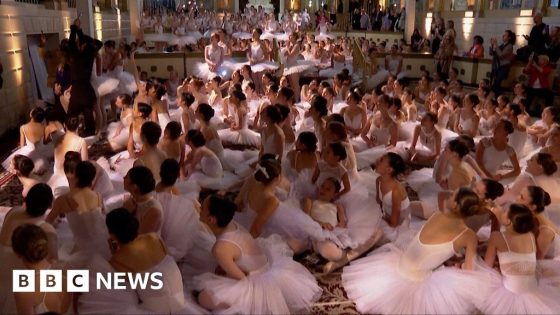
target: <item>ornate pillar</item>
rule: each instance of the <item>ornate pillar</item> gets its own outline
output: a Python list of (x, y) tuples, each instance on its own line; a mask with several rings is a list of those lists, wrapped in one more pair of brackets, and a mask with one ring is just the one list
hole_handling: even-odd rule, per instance
[(92, 0), (84, 0), (80, 1), (76, 1), (76, 11), (80, 13), (77, 14), (81, 14), (80, 20), (83, 33), (92, 37), (95, 37), (94, 18), (94, 14), (93, 9)]
[(406, 20), (404, 35), (405, 40), (408, 42), (410, 39), (413, 33), (415, 25), (416, 13), (416, 0), (406, 0), (405, 4)]
[(142, 5), (141, 0), (129, 0), (128, 3), (128, 9), (131, 28), (131, 34), (133, 38), (134, 39), (135, 39), (139, 38), (141, 34), (139, 29), (140, 23), (140, 18), (142, 11)]

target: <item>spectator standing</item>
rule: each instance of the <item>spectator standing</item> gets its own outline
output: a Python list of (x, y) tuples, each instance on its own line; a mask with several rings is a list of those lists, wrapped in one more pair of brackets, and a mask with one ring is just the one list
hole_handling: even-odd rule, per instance
[(413, 52), (417, 52), (421, 50), (421, 46), (423, 45), (424, 41), (424, 40), (419, 31), (418, 28), (415, 28), (411, 37), (411, 48)]
[(360, 25), (360, 29), (362, 30), (366, 30), (368, 29), (369, 21), (369, 17), (367, 14), (365, 9), (363, 9), (361, 10)]
[(543, 17), (542, 13), (538, 12), (533, 15), (533, 20), (535, 24), (532, 28), (529, 36), (524, 34), (523, 37), (528, 41), (527, 45), (517, 50), (517, 55), (520, 60), (527, 61), (530, 54), (534, 52), (538, 54), (542, 54), (546, 53), (546, 46), (550, 41), (550, 37), (549, 26), (543, 23)]
[(510, 30), (506, 30), (502, 36), (502, 44), (498, 45), (497, 38), (491, 38), (491, 45), (489, 51), (493, 59), (492, 64), (492, 89), (496, 97), (500, 95), (502, 91), (501, 84), (503, 80), (507, 79), (511, 65), (512, 60), (514, 59), (513, 48), (515, 41), (515, 34)]
[(450, 36), (444, 36), (443, 40), (438, 50), (434, 56), (436, 63), (436, 70), (439, 75), (442, 79), (448, 79), (449, 72), (451, 65), (453, 56), (457, 50), (457, 46), (455, 45), (454, 38)]
[(359, 30), (360, 28), (360, 22), (361, 16), (360, 11), (357, 7), (356, 9), (354, 9), (352, 16), (352, 29), (355, 30)]
[(560, 26), (556, 26), (551, 33), (551, 40), (548, 46), (548, 50), (547, 53), (550, 59), (551, 64), (552, 63), (557, 63), (560, 58)]
[[(553, 69), (549, 63), (549, 57), (546, 55), (537, 55), (537, 62), (534, 61), (534, 52), (529, 57), (528, 63), (523, 72), (528, 75), (527, 101), (528, 107), (528, 111), (531, 116), (540, 117), (543, 108), (550, 105), (553, 103), (554, 96), (551, 89), (552, 86), (550, 80)], [(544, 107), (537, 104), (532, 104), (538, 94), (545, 102)]]
[(475, 35), (473, 39), (473, 45), (468, 52), (465, 53), (465, 56), (477, 59), (481, 58), (485, 58), (484, 57), (483, 38), (479, 35)]
[(383, 18), (383, 12), (381, 9), (380, 5), (377, 5), (373, 12), (372, 13), (371, 19), (372, 25), (372, 30), (376, 31), (380, 31), (381, 29)]
[(432, 53), (435, 54), (439, 49), (442, 40), (445, 33), (444, 23), (442, 19), (438, 17), (432, 25), (431, 31), (432, 43)]
[(406, 26), (406, 12), (405, 7), (403, 7), (400, 13), (396, 25), (397, 23), (396, 30), (394, 31), (398, 31), (400, 32), (404, 31), (404, 30)]

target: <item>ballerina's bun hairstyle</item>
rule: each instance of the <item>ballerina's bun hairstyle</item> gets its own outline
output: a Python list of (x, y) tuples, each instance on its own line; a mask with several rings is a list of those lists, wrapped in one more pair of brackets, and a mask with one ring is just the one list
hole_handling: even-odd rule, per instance
[(20, 174), (25, 177), (28, 177), (32, 172), (34, 168), (34, 164), (33, 160), (28, 157), (24, 155), (23, 155), (18, 154), (13, 157), (14, 165), (15, 170)]
[(19, 226), (13, 231), (11, 239), (13, 251), (27, 262), (32, 263), (36, 263), (40, 262), (48, 256), (48, 238), (46, 233), (39, 227), (33, 224), (24, 224)]
[(345, 160), (347, 158), (347, 154), (346, 149), (342, 143), (339, 142), (329, 143), (329, 148), (330, 148), (334, 156), (336, 157), (341, 161)]
[(26, 213), (33, 217), (38, 217), (44, 215), (51, 206), (53, 201), (53, 195), (51, 187), (44, 183), (37, 183), (30, 189), (27, 195), (24, 200), (25, 201)]
[(203, 147), (206, 143), (206, 141), (204, 135), (198, 130), (192, 129), (194, 130), (189, 130), (187, 133), (187, 140), (196, 148)]
[(297, 141), (301, 143), (306, 149), (306, 151), (310, 152), (314, 152), (317, 150), (317, 146), (318, 140), (316, 136), (313, 132), (306, 131), (301, 133), (300, 133), (297, 139)]
[(317, 95), (312, 99), (311, 106), (312, 108), (318, 112), (320, 117), (324, 117), (328, 114), (327, 101), (325, 98), (319, 95)]
[(81, 154), (75, 151), (67, 151), (64, 157), (64, 162), (63, 166), (65, 174), (74, 173), (76, 172), (76, 168), (79, 162), (80, 164), (81, 160)]
[(534, 219), (533, 215), (530, 210), (530, 209), (523, 205), (514, 203), (509, 207), (508, 217), (512, 225), (515, 232), (522, 234), (530, 232), (534, 229)]
[(387, 152), (386, 157), (392, 170), (391, 177), (396, 177), (405, 172), (407, 168), (405, 163), (401, 156), (393, 152)]
[(205, 122), (209, 122), (210, 121), (213, 116), (214, 118), (215, 112), (214, 110), (209, 104), (205, 103), (201, 103), (197, 108), (197, 113), (200, 113), (202, 116)]
[(160, 169), (160, 173), (161, 183), (166, 186), (173, 186), (176, 182), (179, 175), (180, 169), (179, 163), (174, 159), (168, 158), (161, 163)]
[(161, 136), (162, 131), (160, 125), (157, 123), (151, 121), (147, 121), (142, 124), (141, 129), (141, 135), (149, 145), (153, 146), (157, 145)]
[(538, 186), (528, 186), (527, 189), (531, 197), (531, 204), (535, 206), (535, 211), (538, 213), (545, 211), (545, 207), (551, 204), (551, 198), (548, 192), (545, 191), (545, 190)]
[(195, 98), (192, 93), (188, 92), (184, 92), (181, 94), (181, 98), (183, 102), (184, 102), (187, 107), (189, 107), (195, 102)]
[(79, 188), (91, 187), (96, 175), (96, 168), (91, 162), (87, 161), (82, 161), (77, 164), (75, 172), (76, 180), (76, 186)]
[(486, 189), (485, 196), (486, 199), (494, 200), (504, 194), (504, 187), (500, 182), (490, 179), (483, 179), (482, 181), (484, 184)]
[(551, 155), (547, 153), (537, 153), (537, 161), (539, 165), (543, 168), (544, 173), (548, 176), (552, 176), (557, 171), (558, 167), (554, 160), (553, 159), (552, 155)]
[(512, 123), (508, 120), (504, 119), (502, 119), (498, 122), (502, 124), (504, 129), (508, 134), (512, 134), (514, 132), (514, 128)]
[(227, 226), (231, 222), (236, 211), (238, 207), (232, 201), (222, 196), (216, 195), (218, 194), (214, 194), (207, 197), (205, 201), (208, 207), (209, 215), (215, 218), (217, 226), (223, 228)]
[(450, 151), (456, 153), (459, 157), (461, 159), (469, 153), (469, 149), (465, 143), (459, 139), (454, 139), (449, 142), (448, 146)]
[(170, 121), (166, 126), (163, 134), (167, 134), (173, 140), (177, 140), (181, 135), (182, 131), (182, 127), (180, 123), (176, 121)]
[(39, 107), (35, 107), (37, 108), (32, 109), (30, 113), (31, 117), (33, 121), (38, 123), (43, 122), (43, 121), (45, 118), (45, 111), (41, 108)]
[(462, 217), (469, 217), (477, 213), (479, 209), (480, 205), (480, 200), (477, 194), (468, 188), (462, 187), (458, 191), (455, 197), (455, 201)]
[(147, 194), (151, 192), (155, 189), (155, 180), (153, 175), (150, 169), (144, 166), (135, 166), (130, 169), (127, 175), (128, 175), (133, 184), (137, 186), (139, 190), (139, 192), (143, 195)]
[(138, 219), (126, 209), (122, 208), (117, 208), (107, 214), (105, 222), (109, 233), (115, 236), (120, 243), (125, 244), (129, 243), (135, 239), (138, 235), (139, 223)]
[(145, 118), (149, 117), (152, 111), (152, 107), (149, 105), (145, 103), (138, 103), (137, 106), (137, 111), (141, 113), (143, 118)]
[(79, 125), (79, 120), (78, 116), (68, 116), (65, 121), (65, 126), (68, 131), (70, 131), (74, 132), (78, 129)]
[[(327, 130), (329, 130), (331, 134), (335, 136), (338, 140), (342, 141), (347, 139), (347, 130), (345, 124), (336, 120), (331, 120), (327, 125)], [(328, 117), (333, 118), (337, 116), (333, 117), (335, 114), (332, 115)]]
[(256, 169), (254, 176), (255, 180), (264, 184), (267, 185), (273, 182), (276, 178), (280, 176), (281, 172), (281, 166), (280, 162), (274, 159), (265, 159), (267, 160), (262, 160), (257, 164)]
[(279, 107), (275, 105), (276, 106), (267, 106), (265, 109), (266, 116), (270, 119), (271, 122), (277, 124), (283, 121), (285, 118), (282, 114)]

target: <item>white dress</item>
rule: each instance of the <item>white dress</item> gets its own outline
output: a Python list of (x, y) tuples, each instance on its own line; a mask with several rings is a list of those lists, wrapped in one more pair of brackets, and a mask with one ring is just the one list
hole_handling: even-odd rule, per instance
[(485, 138), (480, 141), (484, 145), (485, 149), (483, 156), (483, 164), (488, 172), (495, 175), (502, 165), (512, 157), (515, 153), (514, 149), (508, 145), (505, 150), (498, 151), (494, 146), (491, 138)]
[[(557, 262), (536, 261), (536, 247), (533, 238), (533, 251), (529, 253), (519, 253), (511, 251), (507, 239), (502, 233), (508, 249), (504, 252), (497, 252), (501, 273), (481, 263), (485, 274), (481, 281), (481, 285), (478, 289), (477, 307), (483, 314), (557, 314), (560, 309), (560, 289), (557, 284), (557, 277), (548, 277), (546, 270), (551, 264), (556, 273), (559, 271)], [(537, 274), (537, 264), (542, 270)]]
[(266, 61), (263, 49), (262, 50), (261, 44), (255, 43), (251, 43), (250, 50), (252, 58), (256, 63), (251, 66), (252, 72), (261, 72), (267, 70), (274, 70), (278, 69), (278, 65), (272, 61)]
[(68, 182), (66, 176), (64, 172), (64, 155), (70, 151), (81, 152), (81, 149), (85, 141), (83, 138), (75, 138), (70, 148), (61, 156), (62, 160), (57, 159), (55, 155), (53, 173), (47, 183), (52, 189), (54, 194), (55, 198), (65, 193), (68, 189)]
[(318, 41), (322, 41), (328, 39), (334, 39), (335, 37), (335, 36), (328, 34), (328, 25), (325, 23), (320, 23), (319, 26), (319, 34), (315, 36), (315, 40)]
[(366, 149), (356, 154), (357, 164), (358, 169), (360, 170), (369, 166), (372, 164), (376, 163), (378, 159), (388, 152), (387, 148), (387, 144), (389, 143), (391, 136), (389, 127), (379, 127), (372, 125), (370, 132), (370, 138), (373, 138), (378, 145), (374, 147)]
[(120, 94), (126, 94), (131, 95), (137, 91), (138, 89), (134, 76), (130, 73), (124, 70), (124, 65), (117, 65), (114, 70), (107, 73), (108, 76), (118, 79), (119, 83), (117, 92)]
[[(392, 242), (396, 242), (401, 234), (402, 235), (408, 231), (410, 226), (410, 202), (407, 196), (405, 200), (401, 201), (400, 208), (401, 209), (400, 216), (399, 224), (395, 227), (390, 226), (385, 220), (381, 220), (380, 226), (383, 231), (386, 238)], [(381, 189), (377, 189), (377, 193), (382, 201), (382, 205), (381, 212), (382, 210), (383, 217), (390, 218), (392, 214), (392, 189), (384, 195), (382, 195)]]
[(45, 158), (53, 155), (52, 153), (53, 149), (52, 145), (48, 145), (44, 144), (42, 138), (36, 142), (31, 142), (25, 133), (25, 127), (23, 127), (23, 134), (25, 138), (25, 145), (15, 151), (6, 158), (2, 163), (3, 168), (6, 170), (10, 170), (12, 160), (15, 155), (23, 155), (28, 157), (33, 161), (35, 166), (34, 169), (35, 172), (39, 172), (46, 171), (49, 165), (49, 161)]
[(200, 187), (205, 188), (219, 190), (226, 189), (242, 180), (240, 177), (231, 172), (227, 171), (224, 172), (220, 159), (210, 150), (209, 154), (204, 156), (200, 161), (199, 168), (189, 176), (189, 180), (196, 182)]
[(98, 97), (102, 97), (106, 95), (110, 94), (114, 92), (118, 89), (119, 84), (119, 80), (111, 77), (107, 75), (103, 74), (99, 76), (97, 74), (96, 67), (96, 63), (94, 60), (93, 67), (90, 82), (96, 93)]
[(326, 78), (331, 79), (342, 71), (346, 67), (346, 62), (339, 62), (335, 60), (333, 62), (333, 66), (330, 68), (324, 69), (319, 71), (319, 77), (323, 77)]
[(219, 45), (218, 49), (213, 49), (211, 44), (204, 49), (208, 50), (208, 57), (212, 62), (216, 64), (222, 60), (222, 64), (219, 65), (215, 71), (210, 71), (209, 65), (205, 62), (200, 62), (195, 64), (194, 69), (194, 74), (206, 80), (210, 80), (217, 76), (221, 76), (222, 78), (226, 79), (230, 77), (233, 69), (233, 62), (225, 60), (224, 54), (224, 50)]
[[(130, 126), (133, 120), (133, 115), (132, 111), (128, 111), (128, 115), (121, 115), (119, 121), (115, 122), (109, 124), (108, 129), (108, 133), (107, 138), (110, 142), (114, 151), (118, 151), (126, 149), (127, 144), (129, 136)], [(120, 133), (116, 136), (116, 132), (120, 125), (121, 129)]]
[[(248, 128), (247, 114), (243, 115), (241, 123), (241, 129), (239, 130), (224, 129), (218, 130), (218, 133), (220, 138), (225, 145), (227, 143), (237, 145), (244, 145), (258, 147), (260, 143), (260, 134), (253, 131)], [(236, 123), (239, 123), (239, 118), (237, 109), (234, 109), (233, 114), (233, 118)]]
[(452, 268), (441, 267), (443, 263), (456, 254), (453, 243), (468, 229), (466, 229), (450, 241), (439, 244), (423, 244), (420, 240), (421, 231), (417, 233), (404, 251), (392, 244), (388, 244), (364, 258), (355, 261), (343, 269), (342, 278), (342, 284), (350, 299), (355, 302), (358, 311), (364, 313), (389, 314), (468, 314), (475, 310), (472, 301), (473, 295), (479, 292), (479, 283), (473, 280), (473, 272)]
[[(152, 314), (157, 313), (164, 314), (207, 314), (208, 312), (199, 306), (190, 295), (184, 293), (181, 274), (177, 265), (172, 257), (168, 255), (163, 258), (158, 264), (146, 271), (148, 273), (153, 273), (158, 272), (162, 274), (161, 280), (163, 284), (162, 288), (158, 290), (149, 288), (152, 283), (148, 282), (148, 288), (144, 290), (127, 288), (126, 290), (110, 290), (106, 289), (102, 286), (100, 290), (91, 290), (90, 292), (81, 294), (78, 303), (77, 307), (80, 314)], [(90, 271), (90, 285), (96, 283), (96, 274), (100, 272), (104, 274), (116, 272), (106, 260), (96, 255), (91, 261), (89, 269)]]
[(246, 275), (244, 279), (238, 280), (210, 273), (206, 273), (194, 278), (194, 288), (200, 291), (204, 290), (210, 294), (214, 303), (228, 305), (227, 309), (215, 312), (221, 314), (283, 314), (305, 312), (309, 310), (311, 306), (320, 296), (322, 292), (313, 276), (301, 265), (292, 260), (293, 253), (281, 238), (275, 235), (265, 239), (261, 238), (256, 240), (244, 229), (234, 222), (232, 223), (238, 228), (234, 231), (224, 233), (217, 238), (216, 242), (226, 242), (239, 248), (241, 255), (235, 262)]
[(168, 193), (157, 193), (156, 198), (162, 206), (163, 212), (163, 222), (161, 232), (161, 237), (165, 244), (169, 254), (177, 261), (183, 258), (194, 244), (196, 238), (200, 232), (199, 214), (195, 208), (194, 201), (188, 197), (183, 195), (175, 195)]

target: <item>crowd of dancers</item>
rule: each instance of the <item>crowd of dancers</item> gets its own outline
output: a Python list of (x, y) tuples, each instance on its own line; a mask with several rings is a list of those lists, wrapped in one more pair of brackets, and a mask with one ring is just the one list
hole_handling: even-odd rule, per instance
[[(314, 276), (292, 256), (313, 252), (325, 259), (324, 274), (342, 268), (342, 285), (359, 312), (390, 314), (432, 313), (463, 314), (477, 311), (487, 314), (552, 314), (560, 310), (560, 231), (558, 227), (560, 140), (560, 112), (557, 107), (545, 107), (540, 118), (527, 115), (523, 85), (516, 85), (511, 94), (493, 95), (485, 79), (474, 92), (466, 92), (451, 71), (449, 80), (433, 79), (425, 72), (414, 90), (400, 74), (403, 61), (388, 60), (387, 80), (370, 90), (353, 89), (349, 39), (318, 40), (311, 35), (301, 38), (295, 27), (279, 52), (281, 64), (275, 63), (270, 49), (262, 38), (275, 30), (253, 29), (245, 63), (232, 62), (220, 31), (210, 33), (211, 43), (205, 47), (205, 62), (196, 66), (195, 73), (181, 82), (173, 69), (166, 83), (122, 70), (127, 56), (136, 71), (134, 56), (126, 46), (107, 41), (100, 56), (101, 44), (81, 33), (78, 19), (71, 28), (68, 68), (62, 65), (55, 89), (60, 107), (33, 108), (28, 122), (20, 127), (20, 147), (2, 164), (20, 179), (25, 202), (6, 213), (0, 232), (0, 283), (12, 284), (12, 269), (42, 269), (88, 269), (93, 278), (96, 272), (162, 272), (164, 286), (159, 290), (92, 290), (86, 293), (12, 293), (10, 284), (0, 286), (1, 313), (63, 313), (71, 309), (79, 313), (219, 313), (282, 314), (308, 311), (323, 293)], [(91, 142), (79, 126), (84, 119), (86, 134), (104, 133), (113, 156), (90, 160)], [(317, 72), (307, 56), (327, 49), (330, 53), (319, 57), (332, 66)], [(310, 69), (318, 78), (300, 87), (301, 77)], [(105, 105), (116, 121), (104, 122)], [(65, 81), (64, 71), (71, 73), (71, 79)], [(408, 198), (413, 190), (418, 198)]]

